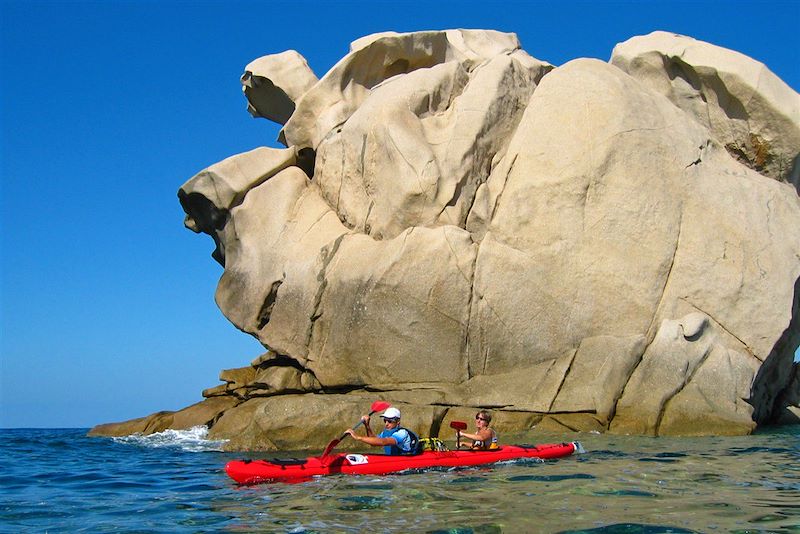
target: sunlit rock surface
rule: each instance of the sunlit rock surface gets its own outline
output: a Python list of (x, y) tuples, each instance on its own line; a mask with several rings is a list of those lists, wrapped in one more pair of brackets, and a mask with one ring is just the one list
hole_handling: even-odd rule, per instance
[[(686, 37), (660, 32), (631, 39), (615, 47), (610, 62), (579, 58), (556, 68), (525, 53), (514, 34), (473, 30), (370, 35), (353, 43), (350, 52), (318, 81), (297, 52), (269, 55), (249, 65), (242, 79), (251, 112), (284, 125), (280, 137), (287, 149), (260, 148), (213, 165), (185, 183), (179, 192), (188, 228), (214, 238), (214, 257), (225, 267), (215, 296), (221, 311), (239, 328), (257, 338), (270, 351), (244, 368), (222, 372), (222, 384), (203, 392), (216, 405), (191, 416), (232, 448), (288, 449), (324, 447), (378, 398), (394, 401), (405, 412), (403, 423), (423, 434), (436, 433), (454, 418), (468, 419), (478, 407), (494, 409), (498, 428), (603, 431), (652, 435), (742, 434), (775, 420), (789, 421), (797, 406), (797, 373), (792, 357), (800, 341), (800, 210), (798, 156), (800, 149), (800, 96), (762, 65), (746, 56)], [(123, 426), (149, 432), (166, 424), (162, 413)]]

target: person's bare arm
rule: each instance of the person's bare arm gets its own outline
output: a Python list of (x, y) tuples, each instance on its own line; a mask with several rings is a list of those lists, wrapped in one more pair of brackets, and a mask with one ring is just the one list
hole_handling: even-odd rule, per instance
[(492, 434), (491, 430), (487, 429), (481, 429), (476, 434), (467, 433), (462, 431), (460, 434), (462, 438), (467, 438), (467, 439), (483, 441), (485, 443), (490, 442), (492, 438)]
[(348, 429), (346, 432), (354, 439), (370, 445), (376, 446), (397, 445), (397, 440), (392, 437), (388, 437), (384, 438), (373, 436), (360, 436), (355, 433), (353, 429)]
[(371, 428), (370, 423), (370, 419), (369, 415), (363, 415), (361, 419), (363, 421), (365, 429), (366, 436), (370, 437), (374, 436), (374, 433)]

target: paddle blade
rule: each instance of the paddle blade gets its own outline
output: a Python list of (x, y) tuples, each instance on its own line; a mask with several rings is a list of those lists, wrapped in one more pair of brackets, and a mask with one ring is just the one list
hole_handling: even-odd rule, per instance
[(454, 429), (459, 430), (466, 430), (468, 427), (467, 423), (459, 421), (451, 421), (449, 426)]
[(371, 411), (371, 414), (379, 411), (383, 411), (390, 407), (392, 405), (388, 402), (384, 401), (376, 401), (372, 403), (370, 413)]
[(337, 438), (328, 443), (321, 456), (323, 458), (329, 455), (332, 450), (340, 443), (341, 439), (342, 438)]

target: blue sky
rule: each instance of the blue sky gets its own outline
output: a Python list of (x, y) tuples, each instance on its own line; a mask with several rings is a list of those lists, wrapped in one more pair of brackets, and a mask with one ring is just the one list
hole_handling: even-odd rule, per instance
[(256, 341), (232, 327), (215, 306), (213, 294), (222, 269), (211, 259), (212, 240), (183, 229), (183, 214), (175, 194), (182, 183), (209, 164), (261, 145), (276, 146), (277, 126), (249, 117), (238, 79), (245, 65), (259, 56), (291, 49), (300, 51), (319, 77), (346, 53), (350, 41), (373, 32), (455, 28), (484, 28), (517, 32), (527, 53), (557, 65), (577, 57), (608, 59), (615, 43), (659, 29), (677, 32), (740, 51), (763, 62), (796, 90), (800, 87), (800, 49), (796, 41), (800, 2), (301, 2), (155, 2), (19, 2), (0, 0), (0, 135), (0, 199), (2, 203), (0, 333), (0, 427), (85, 427), (142, 416), (163, 409), (178, 409), (201, 400), (201, 389), (217, 385), (220, 369), (242, 366), (264, 351)]

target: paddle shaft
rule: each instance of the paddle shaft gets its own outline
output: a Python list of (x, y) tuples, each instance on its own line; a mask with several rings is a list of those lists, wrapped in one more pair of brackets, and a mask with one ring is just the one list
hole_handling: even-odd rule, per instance
[(467, 428), (467, 424), (463, 422), (459, 421), (451, 421), (450, 427), (456, 430), (457, 434), (457, 448), (460, 448), (461, 444), (460, 442), (461, 436), (461, 431)]
[[(360, 426), (364, 424), (364, 420), (362, 418), (357, 424), (352, 427), (353, 430), (357, 429)], [(342, 435), (338, 440), (338, 442), (350, 435), (346, 432), (342, 434)], [(375, 412), (376, 411), (372, 411), (368, 414), (370, 418)]]
[[(326, 447), (323, 452), (321, 456), (323, 458), (327, 456), (335, 446), (336, 447), (348, 434), (346, 431), (340, 438), (332, 440)], [(389, 402), (375, 401), (371, 406), (371, 410), (369, 413), (368, 418), (378, 411), (384, 410), (390, 406)], [(364, 424), (364, 420), (362, 419), (354, 426), (351, 428), (355, 429)]]

